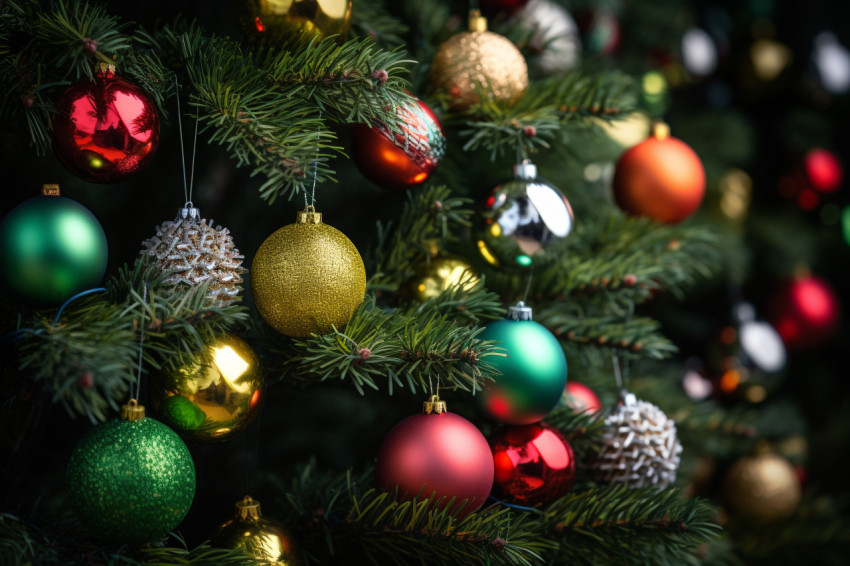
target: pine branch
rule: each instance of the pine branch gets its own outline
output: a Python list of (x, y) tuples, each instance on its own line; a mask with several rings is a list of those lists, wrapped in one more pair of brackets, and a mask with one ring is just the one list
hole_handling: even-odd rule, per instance
[(682, 501), (677, 490), (631, 489), (619, 484), (568, 495), (545, 508), (541, 520), (543, 530), (559, 540), (558, 561), (590, 564), (612, 562), (638, 564), (654, 563), (653, 556), (661, 563), (680, 564), (694, 561), (692, 554), (697, 546), (717, 536), (720, 528), (713, 520), (715, 513), (712, 507), (700, 499)]
[[(580, 119), (591, 117), (612, 120), (629, 114), (636, 106), (635, 85), (626, 74), (611, 72), (592, 76), (577, 70), (562, 76), (552, 77), (533, 82), (524, 96), (513, 105), (492, 100), (486, 96), (482, 96), (482, 102), (460, 115), (448, 115), (444, 122), (448, 125), (463, 126), (459, 134), (467, 140), (463, 146), (464, 150), (484, 149), (490, 151), (491, 159), (504, 154), (513, 155), (518, 147), (530, 151), (549, 147), (553, 144), (568, 144), (571, 140), (571, 131), (586, 126)], [(533, 128), (533, 134), (528, 129)]]
[(371, 469), (355, 476), (351, 472), (335, 476), (319, 473), (308, 466), (288, 485), (272, 478), (287, 504), (281, 506), (291, 510), (286, 522), (299, 529), (303, 538), (315, 550), (323, 541), (330, 556), (343, 556), (352, 552), (364, 555), (374, 564), (428, 564), (447, 563), (463, 565), (496, 564), (528, 565), (542, 563), (541, 552), (552, 549), (552, 545), (535, 534), (529, 521), (506, 508), (489, 507), (460, 519), (448, 512), (453, 504), (441, 500), (423, 499), (403, 501), (394, 493), (386, 493), (370, 488), (373, 482)]
[(223, 549), (211, 548), (205, 543), (190, 550), (182, 539), (177, 538), (183, 547), (154, 547), (138, 548), (123, 546), (105, 548), (93, 540), (72, 515), (61, 517), (54, 524), (44, 525), (40, 528), (13, 515), (2, 513), (0, 517), (0, 564), (12, 566), (28, 566), (32, 564), (69, 564), (94, 563), (112, 566), (165, 566), (169, 565), (194, 566), (250, 566), (257, 563), (238, 549)]
[(367, 387), (378, 391), (384, 381), (390, 395), (396, 387), (408, 387), (413, 393), (429, 391), (429, 387), (439, 383), (441, 387), (468, 391), (480, 389), (482, 380), (489, 378), (496, 372), (486, 360), (488, 356), (501, 354), (492, 342), (476, 339), (481, 329), (471, 329), (453, 322), (448, 316), (431, 309), (413, 317), (401, 311), (386, 312), (375, 306), (373, 299), (367, 298), (346, 326), (344, 331), (303, 339), (290, 339), (266, 330), (264, 336), (270, 358), (265, 367), (275, 373), (278, 379), (304, 385), (326, 380), (349, 380), (362, 395)]
[(555, 427), (563, 434), (573, 449), (577, 462), (587, 461), (589, 456), (598, 450), (598, 441), (604, 421), (602, 413), (582, 413), (576, 414), (570, 407), (561, 407), (555, 409), (546, 416), (545, 422)]
[(445, 314), (461, 324), (474, 325), (481, 324), (486, 321), (505, 317), (507, 310), (503, 307), (500, 297), (494, 293), (487, 290), (485, 285), (486, 281), (483, 277), (473, 284), (469, 286), (462, 281), (437, 296), (417, 305), (411, 306), (407, 312), (410, 316), (417, 317), (424, 316), (428, 313)]
[(469, 226), (473, 211), (469, 207), (471, 199), (452, 197), (449, 187), (426, 185), (423, 189), (407, 192), (407, 201), (394, 226), (391, 222), (384, 224), (379, 221), (377, 227), (377, 241), (365, 259), (367, 272), (373, 274), (370, 280), (370, 290), (395, 292), (400, 284), (412, 276), (416, 268), (425, 258), (439, 252), (446, 253), (445, 245), (459, 240), (454, 234), (461, 228)]
[[(107, 410), (116, 410), (136, 379), (139, 350), (139, 324), (144, 321), (144, 359), (147, 365), (157, 369), (170, 364), (178, 364), (204, 354), (206, 344), (228, 327), (245, 319), (244, 308), (239, 306), (216, 307), (206, 297), (206, 287), (202, 286), (187, 292), (161, 289), (161, 280), (148, 265), (146, 259), (139, 259), (133, 268), (126, 266), (106, 284), (107, 292), (90, 295), (72, 302), (57, 320), (42, 313), (33, 313), (19, 330), (10, 335), (17, 350), (17, 371), (52, 394), (52, 402), (62, 404), (69, 414), (86, 415), (92, 421), (107, 419)], [(148, 298), (144, 299), (145, 287), (149, 287)], [(14, 319), (9, 312), (5, 318)]]

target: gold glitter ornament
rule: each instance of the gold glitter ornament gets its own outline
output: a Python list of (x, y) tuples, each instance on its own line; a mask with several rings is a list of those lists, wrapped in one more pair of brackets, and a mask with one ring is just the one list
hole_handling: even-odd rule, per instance
[(255, 254), (251, 269), (251, 286), (255, 304), (260, 314), (268, 324), (281, 333), (293, 337), (307, 337), (313, 334), (325, 334), (336, 328), (344, 327), (365, 297), (366, 277), (364, 264), (354, 244), (340, 231), (322, 222), (321, 215), (311, 205), (297, 214), (296, 222), (279, 229), (266, 239)]
[(160, 419), (186, 440), (207, 443), (223, 442), (239, 436), (251, 424), (258, 414), (265, 396), (265, 381), (258, 358), (247, 342), (232, 334), (224, 334), (209, 345), (210, 361), (204, 364), (197, 360), (191, 360), (176, 370), (157, 372), (151, 375), (149, 386), (150, 403)]
[(316, 36), (320, 38), (331, 35), (345, 36), (350, 26), (352, 13), (352, 0), (235, 0), (240, 24), (248, 37), (265, 45), (288, 45), (292, 40), (302, 36), (305, 41)]
[(726, 506), (735, 514), (751, 520), (764, 522), (784, 518), (793, 514), (801, 499), (801, 488), (799, 479), (792, 465), (782, 457), (770, 452), (749, 457), (744, 457), (735, 462), (728, 472), (724, 482), (723, 496)]
[(175, 220), (164, 222), (156, 228), (156, 234), (142, 243), (141, 256), (149, 255), (153, 262), (163, 273), (169, 272), (162, 281), (167, 285), (189, 289), (209, 281), (207, 296), (219, 305), (225, 306), (240, 299), (242, 275), (246, 270), (242, 265), (244, 258), (236, 247), (228, 229), (220, 226), (213, 227), (213, 220), (202, 219), (197, 208), (187, 206), (179, 210)]
[(242, 500), (236, 503), (236, 514), (234, 518), (218, 527), (210, 536), (210, 543), (212, 547), (242, 550), (259, 564), (266, 566), (303, 566), (304, 562), (299, 544), (287, 529), (275, 521), (263, 517), (260, 510), (260, 503), (246, 495)]
[(523, 95), (528, 86), (528, 68), (524, 57), (512, 42), (499, 34), (487, 31), (487, 20), (476, 10), (472, 10), (469, 19), (469, 30), (455, 35), (441, 45), (432, 61), (431, 72), (431, 82), (435, 90), (450, 95), (449, 105), (456, 110), (462, 110), (480, 102), (479, 92), (486, 93), (489, 99), (513, 102)]
[(444, 291), (455, 285), (467, 289), (475, 285), (479, 280), (478, 274), (474, 269), (465, 259), (454, 256), (439, 256), (428, 260), (416, 268), (415, 274), (399, 287), (399, 295), (404, 299), (422, 302), (438, 296)]

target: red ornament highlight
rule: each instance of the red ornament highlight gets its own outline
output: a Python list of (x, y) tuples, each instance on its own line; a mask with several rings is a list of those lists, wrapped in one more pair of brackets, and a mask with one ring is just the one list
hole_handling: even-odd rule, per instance
[(379, 123), (370, 127), (366, 124), (358, 124), (354, 126), (352, 136), (352, 157), (363, 175), (376, 184), (386, 189), (404, 190), (424, 183), (436, 169), (445, 154), (446, 142), (441, 126), (437, 118), (428, 106), (419, 99), (398, 109), (400, 129), (398, 133), (392, 134), (385, 124)]
[(541, 506), (565, 495), (570, 489), (575, 479), (575, 460), (573, 451), (569, 443), (558, 430), (548, 424), (538, 423), (530, 425), (507, 427), (497, 432), (490, 440), (495, 468), (494, 495), (505, 501), (525, 506)]
[(158, 145), (160, 132), (159, 116), (154, 103), (140, 87), (115, 75), (111, 69), (101, 69), (93, 81), (84, 79), (69, 87), (57, 101), (57, 112), (53, 119), (53, 145), (56, 155), (66, 168), (85, 180), (98, 183), (112, 183), (122, 181), (139, 172), (150, 163)]
[(817, 191), (824, 193), (830, 193), (838, 190), (843, 182), (843, 169), (840, 162), (836, 156), (827, 150), (818, 148), (810, 151), (806, 154), (804, 161), (804, 166), (807, 179), (810, 186)]
[(559, 407), (569, 407), (574, 414), (587, 413), (595, 413), (601, 410), (601, 403), (599, 397), (591, 388), (584, 384), (572, 381), (568, 381), (566, 384), (560, 400), (558, 404)]
[(820, 345), (832, 337), (838, 328), (841, 318), (841, 307), (839, 298), (832, 286), (825, 280), (813, 275), (807, 275), (786, 283), (777, 290), (771, 302), (771, 322), (788, 348), (804, 349)]
[(665, 124), (658, 123), (652, 136), (624, 153), (617, 164), (613, 184), (614, 197), (620, 208), (631, 214), (650, 218), (657, 221), (672, 224), (680, 222), (692, 215), (699, 207), (704, 197), (706, 180), (704, 168), (699, 158), (692, 148), (680, 140), (669, 136), (669, 130)]
[(398, 487), (399, 494), (406, 500), (417, 496), (421, 499), (431, 497), (432, 493), (438, 497), (457, 498), (452, 510), (462, 517), (482, 507), (492, 489), (494, 474), (493, 459), (488, 442), (477, 428), (469, 421), (457, 415), (443, 411), (439, 413), (413, 415), (397, 424), (386, 436), (379, 450), (376, 465), (376, 478), (378, 486), (391, 491)]

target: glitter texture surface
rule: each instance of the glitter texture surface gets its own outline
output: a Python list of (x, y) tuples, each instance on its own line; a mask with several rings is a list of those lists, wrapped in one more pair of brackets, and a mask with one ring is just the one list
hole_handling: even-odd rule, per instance
[(177, 286), (194, 287), (210, 281), (207, 296), (222, 306), (239, 299), (242, 280), (241, 274), (247, 271), (242, 266), (243, 257), (236, 248), (228, 229), (220, 226), (213, 227), (213, 221), (200, 218), (199, 214), (195, 217), (182, 218), (179, 214), (175, 220), (163, 222), (156, 230), (156, 235), (142, 243), (143, 248), (139, 255), (149, 254), (163, 272), (172, 272), (163, 280), (168, 284)]
[(135, 421), (115, 420), (100, 424), (83, 437), (72, 453), (67, 472), (67, 480), (72, 501), (78, 514), (85, 524), (102, 537), (126, 543), (145, 543), (161, 538), (181, 522), (191, 506), (195, 489), (195, 471), (193, 461), (185, 444), (171, 429), (150, 417)]
[(678, 440), (674, 421), (670, 419), (656, 406), (648, 402), (635, 400), (633, 395), (627, 395), (625, 401), (616, 407), (605, 419), (600, 442), (602, 446), (592, 466), (594, 474), (598, 480), (607, 483), (624, 483), (633, 488), (653, 486), (663, 489), (675, 481), (682, 447)]
[(471, 106), (479, 101), (479, 89), (490, 94), (491, 99), (503, 101), (515, 101), (524, 93), (528, 86), (528, 69), (524, 57), (512, 42), (501, 35), (487, 31), (477, 32), (470, 31), (456, 34), (440, 46), (432, 62), (431, 80), (435, 90), (450, 94), (452, 108), (461, 109)]
[(281, 333), (292, 337), (308, 337), (311, 333), (324, 334), (330, 332), (333, 325), (342, 330), (365, 297), (366, 277), (364, 264), (355, 246), (342, 232), (320, 221), (316, 223), (297, 222), (280, 228), (265, 240), (254, 257), (251, 269), (251, 288), (256, 307), (267, 323)]

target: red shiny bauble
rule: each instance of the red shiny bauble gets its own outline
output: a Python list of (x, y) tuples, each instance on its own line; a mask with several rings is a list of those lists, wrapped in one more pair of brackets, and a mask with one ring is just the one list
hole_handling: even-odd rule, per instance
[(804, 165), (807, 179), (810, 186), (817, 191), (827, 193), (837, 191), (843, 182), (843, 169), (839, 160), (834, 154), (824, 149), (813, 149), (806, 154), (804, 161)]
[(416, 186), (426, 181), (436, 168), (444, 156), (446, 149), (446, 142), (439, 120), (423, 101), (417, 100), (409, 103), (399, 109), (400, 131), (393, 135), (384, 124), (356, 124), (352, 132), (352, 156), (359, 169), (370, 180), (383, 188), (401, 190)]
[(141, 88), (124, 79), (117, 77), (110, 71), (100, 71), (94, 80), (84, 79), (72, 85), (59, 98), (53, 120), (53, 147), (58, 158), (71, 171), (85, 180), (100, 183), (112, 183), (124, 180), (146, 167), (153, 157), (159, 141), (160, 125), (158, 113), (155, 104)]
[(566, 384), (558, 404), (559, 408), (565, 406), (570, 408), (574, 414), (589, 413), (595, 413), (601, 410), (601, 403), (599, 397), (591, 388), (584, 384), (569, 380)]
[(617, 163), (613, 184), (614, 197), (620, 208), (629, 213), (667, 223), (677, 223), (686, 219), (698, 209), (704, 197), (706, 180), (704, 168), (697, 154), (685, 143), (668, 135), (666, 126), (660, 125), (651, 137), (626, 151)]
[(788, 348), (803, 349), (819, 345), (828, 340), (838, 328), (841, 318), (841, 307), (839, 298), (830, 284), (822, 278), (810, 274), (785, 283), (775, 293), (770, 304), (771, 322)]
[(391, 430), (385, 438), (379, 450), (376, 465), (376, 480), (380, 487), (391, 490), (398, 486), (399, 494), (405, 498), (429, 498), (434, 492), (437, 497), (457, 498), (453, 509), (456, 513), (467, 499), (459, 515), (464, 516), (478, 509), (486, 500), (492, 487), (494, 474), (493, 459), (487, 440), (471, 422), (455, 414), (444, 412), (427, 414), (416, 414), (402, 421)]
[(488, 18), (494, 18), (498, 16), (510, 16), (521, 10), (528, 2), (528, 0), (479, 0), (479, 7), (483, 15)]
[(575, 460), (573, 451), (569, 443), (558, 430), (548, 424), (537, 423), (531, 425), (506, 427), (497, 432), (490, 440), (495, 468), (494, 495), (504, 501), (526, 506), (541, 506), (565, 495), (571, 488), (575, 478)]

